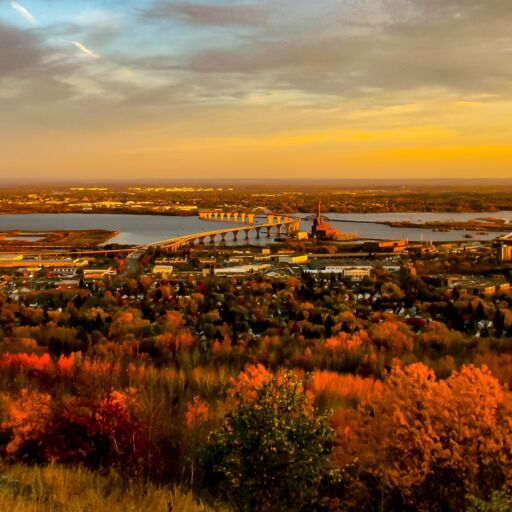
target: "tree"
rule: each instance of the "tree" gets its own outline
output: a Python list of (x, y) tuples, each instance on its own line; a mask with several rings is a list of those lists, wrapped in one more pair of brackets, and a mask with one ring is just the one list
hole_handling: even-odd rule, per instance
[[(413, 506), (417, 509), (435, 512), (464, 510), (468, 495), (486, 499), (492, 491), (512, 481), (512, 432), (510, 395), (486, 367), (464, 366), (445, 380), (437, 380), (433, 371), (421, 362), (402, 367), (397, 360), (385, 382), (384, 392), (368, 399), (355, 411), (339, 411), (335, 421), (338, 432), (336, 448), (333, 452), (333, 461), (343, 468), (350, 464), (357, 466), (359, 481), (369, 481), (368, 494), (374, 502), (386, 502), (386, 510), (404, 510), (406, 506)], [(374, 481), (380, 482), (381, 488), (376, 488)], [(360, 502), (356, 510), (364, 509)]]
[(468, 512), (507, 512), (511, 510), (512, 506), (512, 496), (505, 490), (497, 490), (492, 492), (489, 502), (473, 496), (468, 497), (469, 505), (467, 509)]
[(256, 388), (252, 396), (240, 388), (236, 393), (237, 407), (226, 416), (223, 427), (211, 434), (209, 441), (199, 454), (199, 461), (203, 471), (203, 477), (200, 486), (209, 499), (221, 498), (238, 511), (265, 512), (297, 511), (307, 504), (311, 505), (317, 500), (319, 485), (327, 475), (327, 461), (334, 437), (334, 433), (325, 416), (316, 414), (302, 383), (288, 371), (277, 376), (267, 375)]

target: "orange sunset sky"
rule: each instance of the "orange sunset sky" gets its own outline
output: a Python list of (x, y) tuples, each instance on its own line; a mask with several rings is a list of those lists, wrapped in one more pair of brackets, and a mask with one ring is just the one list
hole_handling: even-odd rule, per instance
[(191, 1), (46, 0), (2, 1), (0, 8), (0, 178), (96, 179), (249, 178), (512, 178), (512, 5), (509, 0), (373, 0)]

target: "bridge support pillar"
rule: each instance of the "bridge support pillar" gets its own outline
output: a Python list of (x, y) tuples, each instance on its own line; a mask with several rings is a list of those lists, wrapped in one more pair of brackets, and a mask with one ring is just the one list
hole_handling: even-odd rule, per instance
[(274, 215), (267, 215), (267, 223), (269, 224), (273, 224), (274, 222)]
[(251, 213), (249, 214), (247, 214), (248, 224), (252, 225), (253, 223), (254, 225), (254, 220), (255, 214)]
[(244, 223), (245, 223), (246, 217), (246, 213), (242, 213), (240, 214), (241, 222)]
[(267, 237), (270, 238), (271, 236), (271, 231), (272, 227), (270, 226), (268, 226), (267, 229)]
[(233, 231), (233, 239), (235, 242), (238, 238), (239, 231)]
[(226, 215), (227, 222), (230, 222), (231, 221), (232, 213), (233, 212), (227, 212)]
[(225, 242), (227, 233), (221, 233), (221, 241), (224, 242)]
[(278, 236), (281, 236), (281, 232), (283, 225), (281, 224), (277, 224), (277, 232)]
[(249, 238), (249, 230), (245, 230), (245, 240), (248, 240)]
[(234, 222), (237, 223), (238, 221), (239, 214), (238, 212), (234, 212), (233, 214)]
[(255, 228), (256, 234), (256, 238), (259, 239), (260, 237), (260, 232), (262, 228), (261, 227), (257, 227)]

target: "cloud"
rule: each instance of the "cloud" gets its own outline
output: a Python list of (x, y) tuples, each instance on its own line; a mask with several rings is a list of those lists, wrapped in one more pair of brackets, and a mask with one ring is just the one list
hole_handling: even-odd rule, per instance
[(22, 31), (8, 25), (0, 23), (0, 47), (2, 50), (0, 53), (0, 76), (11, 75), (24, 70), (29, 70), (39, 66), (43, 57), (43, 53), (40, 47), (40, 38), (30, 30), (30, 32)]
[(88, 48), (83, 44), (78, 41), (71, 41), (71, 43), (83, 53), (83, 54), (92, 59), (100, 59), (100, 55), (99, 55), (92, 50)]
[[(66, 122), (66, 112), (86, 106), (92, 124), (106, 117), (114, 124), (133, 117), (167, 120), (176, 109), (183, 115), (219, 107), (227, 117), (261, 105), (261, 113), (270, 104), (289, 109), (325, 112), (325, 118), (342, 113), (347, 119), (355, 104), (371, 113), (372, 123), (376, 119), (404, 118), (413, 114), (388, 112), (379, 117), (374, 113), (390, 104), (421, 102), (437, 96), (459, 99), (482, 93), (492, 95), (488, 102), (510, 97), (512, 65), (510, 61), (512, 10), (506, 8), (508, 0), (315, 0), (315, 6), (303, 0), (251, 0), (236, 2), (232, 0), (157, 0), (143, 12), (125, 7), (106, 11), (88, 11), (36, 29), (5, 33), (0, 31), (0, 61), (0, 73), (23, 74), (18, 95), (24, 97), (26, 112), (33, 105), (58, 102), (63, 115), (58, 117), (55, 108), (44, 122), (54, 124)], [(170, 22), (177, 19), (187, 24), (174, 30), (153, 22), (158, 19)], [(62, 55), (54, 61), (48, 63), (48, 55)], [(107, 1), (99, 7), (112, 6), (114, 0)], [(38, 94), (38, 87), (46, 91), (44, 97)], [(12, 85), (5, 95), (17, 89)]]
[(10, 3), (11, 7), (15, 10), (28, 21), (33, 24), (36, 25), (38, 22), (34, 16), (23, 6), (16, 1), (15, 0), (11, 0)]
[(122, 25), (125, 19), (126, 15), (121, 12), (95, 9), (82, 12), (77, 15), (73, 18), (74, 23), (80, 26), (105, 28), (114, 29), (119, 29)]
[(0, 47), (6, 51), (0, 51), (0, 109), (2, 113), (0, 121), (0, 128), (10, 125), (14, 126), (23, 116), (22, 112), (34, 112), (33, 107), (39, 107), (50, 104), (63, 103), (74, 95), (73, 88), (64, 82), (64, 78), (75, 72), (78, 68), (76, 63), (65, 54), (46, 44), (44, 37), (38, 30), (24, 30), (0, 23)]
[(65, 23), (60, 30), (70, 30), (75, 32), (75, 39), (82, 41), (83, 40), (91, 43), (96, 47), (114, 45), (117, 38), (122, 38), (125, 33), (129, 18), (127, 13), (103, 10), (92, 10), (83, 12), (73, 18), (66, 28)]
[(250, 27), (259, 25), (265, 20), (268, 13), (267, 7), (263, 5), (215, 5), (200, 3), (175, 2), (160, 0), (151, 7), (143, 12), (143, 18), (154, 21), (169, 21), (177, 18), (193, 25), (203, 26), (246, 27)]
[[(299, 90), (320, 95), (336, 95), (341, 98), (360, 96), (378, 96), (382, 93), (423, 89), (447, 89), (464, 93), (471, 91), (484, 91), (508, 94), (512, 77), (512, 61), (506, 57), (506, 50), (512, 46), (512, 37), (509, 30), (512, 14), (508, 0), (490, 0), (486, 3), (475, 0), (361, 0), (357, 5), (349, 2), (330, 6), (323, 11), (323, 16), (311, 20), (295, 17), (289, 5), (278, 4), (272, 14), (272, 21), (263, 33), (248, 35), (238, 46), (210, 45), (189, 55), (187, 62), (190, 70), (195, 73), (222, 74), (250, 79), (256, 74), (271, 88)], [(285, 12), (290, 12), (291, 22), (286, 18)]]

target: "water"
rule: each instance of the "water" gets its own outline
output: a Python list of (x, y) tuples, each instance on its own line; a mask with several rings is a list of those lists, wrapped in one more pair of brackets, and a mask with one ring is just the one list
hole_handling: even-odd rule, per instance
[[(189, 234), (229, 227), (229, 223), (217, 221), (204, 221), (194, 217), (185, 217), (119, 214), (14, 214), (0, 215), (0, 230), (54, 230), (77, 229), (104, 229), (120, 232), (117, 236), (111, 239), (108, 243), (130, 244), (145, 244)], [(330, 219), (332, 226), (348, 233), (357, 233), (361, 238), (380, 239), (407, 239), (411, 241), (467, 241), (465, 236), (469, 231), (436, 232), (428, 229), (414, 228), (396, 228), (385, 225), (349, 221), (409, 221), (413, 222), (428, 221), (465, 221), (482, 217), (492, 217), (508, 219), (511, 223), (502, 233), (512, 232), (512, 211), (499, 212), (455, 213), (419, 213), (349, 214), (329, 213), (323, 214)], [(474, 240), (491, 240), (501, 233), (495, 232), (480, 234), (471, 231)], [(265, 245), (269, 240), (262, 232), (259, 240), (255, 238), (255, 233), (251, 232), (249, 240), (253, 244)], [(311, 221), (305, 220), (301, 224), (301, 230), (308, 232), (311, 228)], [(244, 236), (240, 234), (238, 242), (230, 241), (230, 234), (227, 239), (230, 244), (241, 245), (245, 243)], [(258, 219), (259, 223), (265, 219)]]
[(24, 235), (26, 236), (10, 236), (6, 237), (6, 240), (13, 241), (22, 241), (33, 242), (37, 242), (43, 239), (44, 237), (40, 235), (36, 236)]
[(386, 222), (396, 221), (423, 222), (447, 221), (448, 222), (462, 222), (480, 218), (491, 218), (503, 219), (512, 222), (512, 211), (498, 211), (496, 212), (466, 212), (462, 213), (448, 212), (415, 212), (383, 213), (332, 213), (322, 214), (331, 219), (336, 220), (345, 219), (351, 221)]
[[(0, 231), (7, 230), (72, 230), (101, 229), (120, 232), (117, 236), (110, 239), (107, 243), (142, 245), (194, 233), (219, 229), (226, 229), (231, 223), (216, 221), (204, 221), (194, 217), (161, 216), (147, 215), (112, 214), (88, 214), (74, 213), (72, 214), (12, 214), (0, 215)], [(255, 233), (250, 232), (250, 240), (252, 244), (264, 245), (269, 239), (262, 232), (259, 240), (255, 238)], [(245, 243), (245, 235), (240, 234), (237, 241), (230, 240), (232, 235), (228, 235), (227, 240), (230, 244), (241, 245)], [(257, 219), (261, 222), (264, 219)]]
[[(334, 228), (339, 229), (347, 233), (357, 233), (360, 238), (381, 239), (402, 239), (412, 241), (468, 241), (465, 235), (469, 233), (473, 236), (470, 240), (491, 240), (500, 234), (512, 232), (512, 211), (499, 211), (497, 212), (456, 213), (450, 212), (412, 212), (390, 213), (355, 213), (351, 214), (335, 213), (328, 213), (322, 214)], [(487, 217), (506, 219), (510, 224), (505, 226), (502, 232), (493, 231), (483, 234), (479, 234), (475, 231), (455, 230), (444, 232), (440, 232), (429, 229), (419, 228), (394, 227), (383, 224), (378, 224), (374, 222), (382, 222), (405, 221), (416, 223), (427, 222), (462, 222)], [(300, 229), (311, 230), (311, 221), (303, 221)], [(304, 215), (304, 217), (311, 217), (311, 215)]]

